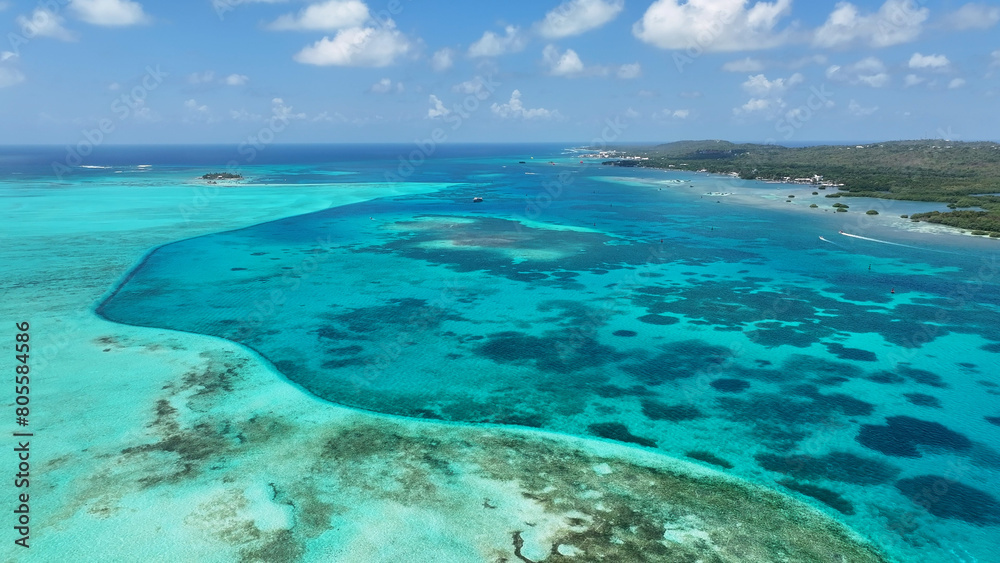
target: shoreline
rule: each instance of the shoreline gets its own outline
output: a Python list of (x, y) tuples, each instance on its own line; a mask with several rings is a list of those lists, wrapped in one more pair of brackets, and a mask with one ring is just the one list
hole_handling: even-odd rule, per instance
[[(711, 179), (717, 187), (725, 184), (725, 189), (701, 194), (706, 196), (723, 197), (730, 201), (745, 205), (795, 212), (817, 212), (837, 213), (832, 207), (834, 203), (845, 203), (851, 207), (843, 218), (860, 225), (864, 221), (875, 223), (875, 227), (923, 235), (949, 235), (953, 237), (964, 237), (967, 241), (975, 238), (1000, 242), (1000, 238), (972, 234), (967, 230), (940, 224), (900, 218), (902, 214), (910, 215), (923, 212), (949, 210), (944, 203), (851, 196), (843, 196), (836, 198), (827, 198), (825, 192), (812, 185), (758, 180), (745, 180), (725, 174), (646, 167), (641, 169), (672, 174), (696, 175)], [(655, 180), (624, 175), (620, 177), (657, 184)], [(879, 215), (868, 215), (864, 212), (870, 209), (878, 211)], [(811, 203), (816, 203), (820, 208), (808, 208)], [(670, 186), (674, 190), (689, 186)], [(791, 203), (786, 203), (789, 195), (793, 195)], [(782, 186), (781, 191), (769, 186)], [(751, 193), (742, 193), (741, 190), (751, 190)], [(869, 205), (855, 205), (858, 201)]]

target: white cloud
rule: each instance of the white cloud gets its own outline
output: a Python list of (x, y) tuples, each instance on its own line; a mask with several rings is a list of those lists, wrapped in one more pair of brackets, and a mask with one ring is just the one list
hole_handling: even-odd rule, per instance
[(113, 82), (108, 85), (108, 90), (111, 91), (116, 91), (120, 90), (121, 86), (118, 82)]
[(546, 14), (545, 18), (537, 24), (538, 33), (543, 37), (550, 39), (555, 39), (578, 35), (602, 26), (615, 18), (622, 10), (624, 6), (624, 0), (566, 0), (557, 7)]
[(447, 70), (453, 66), (455, 53), (451, 48), (444, 48), (437, 51), (431, 56), (431, 65), (434, 71), (441, 72)]
[(679, 93), (679, 97), (690, 99), (697, 99), (703, 97), (703, 92), (699, 91), (683, 91)]
[(856, 6), (848, 2), (839, 2), (824, 24), (814, 32), (813, 45), (821, 47), (838, 47), (861, 44), (874, 47), (883, 47), (913, 41), (920, 35), (923, 23), (927, 20), (929, 11), (926, 7), (917, 9), (913, 0), (886, 0), (878, 12), (866, 15), (861, 14)]
[(741, 114), (764, 113), (771, 113), (784, 107), (785, 104), (781, 98), (775, 99), (752, 98), (739, 108), (734, 108), (734, 114), (740, 115)]
[(246, 84), (249, 80), (248, 76), (233, 73), (229, 75), (223, 79), (223, 83), (230, 86), (241, 86)]
[(514, 90), (511, 95), (509, 102), (503, 104), (493, 103), (490, 108), (494, 114), (506, 119), (512, 119), (519, 118), (527, 120), (532, 119), (548, 119), (559, 117), (559, 112), (542, 108), (526, 109), (521, 100), (521, 94), (519, 90)]
[(11, 59), (17, 58), (19, 54), (9, 51), (2, 51), (0, 54), (0, 63)]
[(184, 102), (184, 107), (188, 109), (192, 110), (198, 113), (206, 113), (210, 110), (207, 105), (201, 105), (194, 99), (189, 99)]
[(453, 92), (468, 95), (475, 94), (479, 94), (479, 93), (487, 82), (487, 80), (480, 76), (477, 76), (470, 80), (462, 82), (451, 87)]
[(6, 1), (0, 1), (0, 12), (7, 10), (10, 6), (10, 2)]
[(516, 26), (507, 26), (505, 29), (505, 36), (499, 36), (495, 32), (489, 31), (485, 32), (482, 37), (470, 46), (468, 50), (469, 57), (494, 57), (511, 52), (517, 52), (523, 50), (527, 40)]
[(432, 107), (428, 109), (428, 118), (433, 119), (445, 116), (451, 113), (451, 111), (445, 107), (443, 102), (434, 95), (429, 95), (429, 101)]
[(991, 62), (990, 64), (991, 68), (1000, 67), (1000, 49), (991, 52)]
[(71, 0), (70, 8), (78, 18), (90, 24), (113, 27), (118, 26), (127, 26), (148, 23), (151, 18), (144, 12), (141, 4), (130, 0)]
[(272, 112), (273, 116), (285, 121), (294, 120), (301, 120), (306, 118), (306, 113), (293, 113), (292, 107), (285, 104), (282, 98), (272, 98)]
[(909, 68), (914, 69), (943, 69), (948, 67), (950, 62), (946, 56), (942, 55), (923, 55), (918, 52), (912, 55), (908, 64)]
[(617, 74), (618, 78), (623, 79), (633, 79), (641, 76), (641, 66), (639, 62), (635, 63), (621, 65), (618, 69)]
[(722, 71), (733, 72), (738, 72), (742, 73), (749, 72), (758, 72), (764, 69), (764, 64), (759, 60), (748, 57), (747, 58), (728, 62), (722, 65)]
[(369, 18), (369, 11), (365, 3), (358, 0), (327, 0), (327, 1), (309, 5), (295, 14), (284, 14), (267, 26), (270, 30), (289, 31), (314, 31), (318, 30), (331, 31), (362, 26)]
[(630, 107), (625, 110), (624, 114), (626, 118), (633, 119), (638, 118), (641, 114), (632, 108)]
[(25, 77), (19, 70), (0, 66), (0, 88), (6, 88), (15, 85), (24, 81)]
[(567, 49), (564, 53), (560, 54), (557, 48), (553, 45), (547, 45), (543, 51), (543, 60), (549, 68), (549, 74), (556, 76), (570, 76), (577, 75), (584, 71), (584, 65), (576, 52), (571, 49)]
[(949, 89), (955, 89), (960, 88), (966, 84), (965, 80), (961, 78), (956, 78), (951, 80), (948, 86)]
[(768, 80), (765, 75), (761, 74), (751, 76), (741, 85), (742, 89), (753, 96), (758, 98), (779, 96), (785, 92), (791, 87), (801, 83), (805, 80), (801, 73), (796, 73), (787, 78), (779, 78), (772, 80)]
[(907, 74), (904, 79), (904, 87), (910, 87), (918, 85), (924, 82), (926, 79), (922, 77), (918, 76), (914, 74)]
[(353, 27), (339, 31), (332, 40), (326, 37), (303, 49), (293, 57), (299, 63), (324, 66), (384, 67), (392, 64), (396, 58), (411, 51), (413, 45), (395, 27), (393, 21), (389, 20), (387, 24), (379, 28), (369, 27)]
[(976, 3), (970, 3), (964, 5), (956, 11), (949, 14), (944, 17), (944, 23), (946, 27), (957, 30), (976, 29), (987, 29), (997, 24), (1000, 20), (1000, 7), (992, 6)]
[(188, 76), (188, 82), (192, 84), (199, 84), (210, 83), (214, 81), (215, 75), (214, 71), (206, 71), (199, 73), (193, 73)]
[(386, 94), (394, 91), (399, 92), (404, 92), (404, 87), (402, 83), (394, 83), (390, 78), (383, 78), (374, 84), (369, 88), (369, 92), (381, 94)]
[(64, 41), (76, 41), (76, 35), (63, 27), (61, 23), (65, 20), (57, 13), (41, 8), (37, 8), (32, 13), (30, 17), (20, 16), (16, 20), (20, 29), (30, 36), (48, 37)]
[(874, 113), (879, 109), (878, 106), (868, 107), (867, 108), (862, 106), (855, 100), (851, 99), (847, 110), (851, 115), (859, 117), (868, 116)]
[(662, 111), (651, 113), (651, 118), (658, 121), (673, 121), (684, 120), (691, 116), (691, 111), (687, 109), (663, 109)]
[(251, 113), (244, 109), (239, 110), (230, 110), (230, 116), (232, 120), (239, 121), (259, 121), (263, 119), (260, 114)]
[(833, 65), (826, 70), (826, 78), (833, 80), (847, 82), (857, 85), (862, 84), (877, 88), (885, 86), (889, 83), (890, 79), (883, 62), (874, 57), (868, 57), (850, 65), (845, 66)]
[(633, 26), (633, 34), (642, 41), (666, 49), (692, 49), (716, 52), (763, 49), (777, 46), (786, 42), (789, 37), (787, 30), (777, 31), (778, 22), (791, 11), (791, 0), (758, 1), (749, 6), (747, 0), (689, 0), (682, 4), (677, 0), (656, 0), (647, 10), (640, 21)]

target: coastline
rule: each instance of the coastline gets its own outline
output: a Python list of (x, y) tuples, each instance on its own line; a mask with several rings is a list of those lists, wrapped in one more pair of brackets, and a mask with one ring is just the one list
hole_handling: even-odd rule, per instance
[[(540, 559), (563, 544), (567, 553), (600, 536), (577, 522), (580, 510), (595, 523), (603, 514), (592, 510), (597, 497), (612, 507), (642, 501), (639, 493), (623, 496), (617, 491), (640, 476), (659, 482), (688, 483), (699, 494), (761, 495), (760, 518), (790, 514), (786, 539), (872, 554), (848, 529), (804, 503), (703, 467), (614, 443), (514, 428), (442, 424), (355, 411), (321, 401), (291, 385), (260, 358), (236, 344), (211, 337), (109, 323), (95, 316), (92, 306), (153, 247), (176, 240), (386, 195), (341, 189), (336, 198), (326, 189), (290, 197), (288, 188), (226, 190), (187, 222), (178, 221), (179, 206), (191, 201), (190, 185), (147, 192), (144, 200), (115, 199), (114, 219), (97, 226), (70, 220), (80, 211), (78, 193), (47, 193), (44, 205), (24, 198), (19, 232), (3, 233), (17, 243), (4, 250), (6, 263), (16, 264), (4, 307), (5, 317), (30, 320), (38, 352), (33, 357), (33, 431), (37, 431), (37, 496), (33, 493), (32, 553), (43, 558), (72, 557), (82, 561), (173, 555), (178, 559), (221, 560), (268, 558), (311, 559), (335, 554), (340, 561), (393, 560), (432, 555), (461, 561), (512, 554), (511, 530), (520, 530), (525, 557)], [(673, 542), (695, 551), (709, 536), (719, 550), (739, 548), (746, 538), (724, 535), (730, 520), (713, 522), (708, 513), (669, 528)], [(510, 455), (523, 457), (508, 474), (494, 471)], [(142, 546), (120, 541), (123, 529), (145, 538)], [(642, 516), (661, 520), (667, 516), (650, 505)], [(545, 479), (532, 474), (556, 460)], [(762, 531), (756, 550), (774, 538)], [(573, 491), (584, 474), (590, 488)], [(561, 495), (576, 500), (567, 507), (556, 501)], [(426, 455), (437, 456), (444, 465), (427, 462)], [(352, 448), (329, 449), (346, 440)], [(564, 536), (576, 543), (555, 544)], [(485, 538), (478, 531), (499, 530)], [(411, 487), (427, 498), (412, 497)]]
[[(704, 192), (701, 184), (689, 188), (684, 181), (669, 188), (688, 190), (700, 196), (720, 197), (720, 201), (776, 210), (800, 213), (837, 213), (831, 206), (836, 203), (843, 203), (850, 206), (850, 211), (842, 214), (845, 224), (857, 225), (860, 229), (879, 228), (920, 235), (947, 235), (951, 238), (962, 237), (961, 241), (967, 242), (971, 239), (984, 239), (995, 243), (1000, 239), (979, 235), (972, 235), (969, 231), (941, 224), (903, 219), (899, 215), (935, 211), (948, 211), (945, 203), (863, 197), (844, 196), (837, 198), (826, 198), (831, 189), (822, 191), (811, 185), (757, 180), (744, 180), (728, 175), (647, 167), (642, 169), (662, 172), (668, 175), (694, 175), (709, 178), (712, 183), (712, 192)], [(660, 185), (654, 180), (623, 175), (620, 178), (629, 178), (641, 182)], [(865, 215), (868, 209), (878, 210), (879, 215)], [(809, 208), (808, 204), (817, 204), (820, 208)], [(787, 202), (789, 194), (794, 196), (791, 202)]]

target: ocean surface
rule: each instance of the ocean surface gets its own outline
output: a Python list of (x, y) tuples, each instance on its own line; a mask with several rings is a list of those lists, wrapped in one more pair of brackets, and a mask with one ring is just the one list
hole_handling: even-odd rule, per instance
[[(223, 337), (255, 350), (291, 382), (326, 401), (367, 411), (460, 423), (526, 426), (623, 443), (706, 465), (812, 503), (903, 561), (999, 561), (1000, 521), (1000, 241), (898, 229), (898, 216), (933, 204), (825, 199), (811, 187), (750, 182), (699, 173), (605, 166), (578, 148), (552, 144), (439, 146), (430, 154), (415, 146), (270, 146), (250, 154), (231, 147), (102, 147), (57, 178), (51, 162), (63, 162), (64, 150), (51, 148), (5, 149), (0, 172), (8, 181), (81, 192), (81, 221), (102, 221), (102, 201), (87, 188), (115, 182), (140, 200), (145, 190), (168, 184), (192, 186), (192, 199), (178, 208), (177, 221), (197, 216), (222, 191), (264, 185), (284, 187), (291, 201), (302, 186), (377, 190), (415, 182), (426, 187), (419, 195), (391, 196), (179, 241), (153, 249), (94, 305), (96, 314), (114, 322)], [(238, 170), (243, 180), (208, 185), (199, 175)], [(833, 200), (850, 203), (849, 213), (831, 213)]]

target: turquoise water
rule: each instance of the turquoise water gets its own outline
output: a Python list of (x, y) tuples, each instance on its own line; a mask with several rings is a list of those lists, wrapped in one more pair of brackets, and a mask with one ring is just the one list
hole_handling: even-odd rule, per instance
[[(372, 189), (389, 180), (439, 184), (432, 194), (384, 198), (168, 244), (152, 251), (96, 309), (109, 320), (221, 336), (251, 347), (272, 362), (288, 379), (321, 398), (349, 406), (410, 417), (529, 426), (626, 442), (703, 462), (814, 502), (903, 559), (989, 561), (1000, 521), (1000, 361), (997, 242), (899, 231), (852, 213), (838, 214), (742, 204), (710, 193), (803, 192), (801, 187), (770, 186), (696, 174), (606, 167), (555, 146), (454, 148), (401, 173), (400, 147), (288, 151), (242, 168), (247, 183), (287, 184), (291, 198), (297, 185), (372, 185)], [(143, 153), (106, 156), (108, 169), (86, 169), (63, 181), (68, 187), (106, 179), (120, 167), (152, 161), (157, 173), (194, 178), (227, 158), (188, 154), (171, 158)]]

